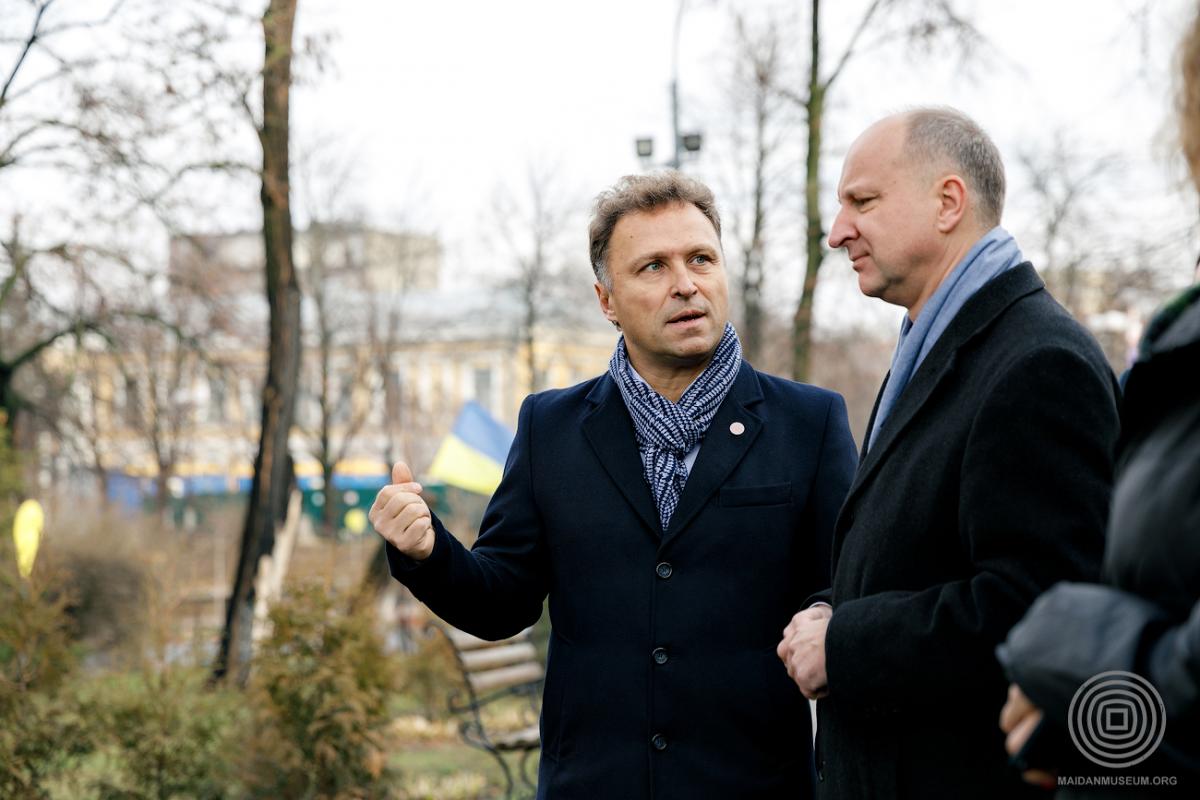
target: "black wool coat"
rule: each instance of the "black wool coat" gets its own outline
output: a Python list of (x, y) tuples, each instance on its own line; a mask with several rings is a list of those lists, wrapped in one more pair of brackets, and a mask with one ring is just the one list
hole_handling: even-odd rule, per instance
[(1040, 592), (1059, 580), (1093, 580), (1099, 573), (1118, 427), (1116, 383), (1096, 341), (1053, 300), (1032, 267), (1024, 263), (989, 282), (963, 306), (913, 376), (870, 450), (864, 454), (834, 532), (833, 614), (825, 637), (829, 698), (818, 702), (817, 797), (833, 799), (1015, 798), (1031, 792), (1008, 765), (998, 721), (1008, 685), (993, 652)]
[(828, 584), (831, 531), (857, 462), (843, 401), (835, 393), (765, 375), (743, 363), (705, 438), (667, 530), (663, 532), (638, 453), (632, 423), (617, 386), (607, 374), (572, 388), (535, 394), (524, 402), (501, 484), (488, 506), (477, 542), (467, 551), (435, 519), (436, 543), (430, 558), (418, 565), (388, 546), (392, 574), (447, 622), (483, 638), (502, 639), (537, 621), (547, 594), (552, 628), (541, 721), (542, 744), (538, 797), (671, 800), (811, 798), (813, 777), (809, 708), (774, 652), (784, 628), (807, 595)]

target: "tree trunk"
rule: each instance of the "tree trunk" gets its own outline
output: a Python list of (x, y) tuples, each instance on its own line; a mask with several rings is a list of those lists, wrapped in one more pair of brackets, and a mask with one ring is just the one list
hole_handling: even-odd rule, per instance
[(535, 196), (535, 241), (533, 259), (527, 272), (523, 277), (523, 296), (525, 317), (524, 322), (524, 335), (529, 376), (529, 393), (533, 394), (541, 390), (538, 371), (538, 365), (535, 348), (536, 340), (536, 330), (539, 320), (539, 292), (544, 289), (544, 255), (541, 234), (537, 227), (542, 224), (540, 209), (540, 199)]
[(213, 676), (215, 680), (231, 679), (244, 686), (250, 667), (254, 605), (254, 584), (261, 556), (272, 551), (275, 525), (285, 512), (292, 464), (288, 454), (288, 439), (293, 421), (300, 357), (300, 293), (292, 257), (292, 224), (289, 200), (289, 112), (293, 30), (297, 0), (271, 0), (262, 18), (265, 43), (263, 78), (263, 116), (259, 136), (263, 152), (261, 200), (263, 208), (266, 290), (270, 311), (268, 372), (264, 389), (260, 439), (247, 514), (242, 533), (236, 572)]
[(319, 335), (319, 408), (318, 457), (322, 471), (322, 487), (321, 532), (331, 539), (335, 533), (335, 493), (332, 481), (336, 460), (333, 453), (332, 436), (333, 415), (343, 399), (339, 396), (335, 397), (332, 387), (331, 359), (332, 355), (332, 332), (327, 314), (327, 275), (323, 267), (310, 273), (312, 279), (318, 282), (313, 291)]
[(819, 271), (825, 255), (822, 244), (823, 226), (820, 204), (820, 157), (824, 94), (824, 87), (820, 80), (820, 65), (819, 0), (812, 0), (811, 25), (811, 49), (809, 83), (806, 107), (808, 126), (805, 192), (806, 214), (806, 262), (802, 292), (793, 320), (793, 378), (798, 381), (807, 381), (809, 374), (811, 355), (813, 302)]
[(379, 537), (372, 555), (365, 568), (356, 591), (351, 595), (349, 607), (352, 614), (370, 607), (391, 584), (392, 579), (386, 553), (386, 541)]
[(336, 537), (338, 529), (338, 520), (337, 515), (339, 496), (333, 484), (333, 480), (335, 464), (328, 456), (322, 464), (323, 488), (323, 496), (324, 500), (321, 510), (321, 523), (322, 533), (331, 540)]
[(155, 491), (154, 512), (162, 519), (166, 519), (169, 503), (169, 489), (168, 485), (170, 477), (170, 467), (160, 463), (157, 468), (157, 473), (155, 479)]
[(0, 363), (0, 420), (11, 442), (15, 433), (16, 419), (20, 404), (19, 399), (12, 384), (13, 380), (13, 371), (6, 364)]
[(748, 246), (744, 251), (742, 286), (743, 316), (744, 331), (741, 337), (746, 360), (755, 366), (762, 367), (763, 328), (765, 317), (762, 306), (762, 288), (764, 276), (766, 243), (765, 238), (766, 214), (765, 200), (766, 188), (766, 166), (770, 154), (766, 139), (767, 135), (769, 87), (759, 83), (755, 100), (755, 154), (753, 188), (753, 212), (751, 238)]
[(524, 329), (524, 344), (526, 352), (527, 369), (529, 374), (528, 385), (530, 394), (538, 392), (540, 388), (539, 383), (538, 366), (535, 349), (535, 336), (536, 314), (533, 304), (536, 302), (528, 291), (526, 301), (527, 305)]

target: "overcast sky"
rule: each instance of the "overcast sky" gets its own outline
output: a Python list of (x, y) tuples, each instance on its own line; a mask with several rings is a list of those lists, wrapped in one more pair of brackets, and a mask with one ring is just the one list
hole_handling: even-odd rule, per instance
[[(328, 34), (327, 69), (317, 76), (306, 66), (293, 98), (293, 154), (298, 157), (317, 146), (352, 165), (354, 178), (342, 201), (362, 208), (371, 222), (390, 227), (406, 226), (436, 232), (446, 244), (445, 272), (450, 284), (475, 285), (507, 267), (497, 241), (493, 200), (500, 185), (519, 195), (529, 166), (554, 169), (562, 196), (579, 214), (563, 244), (577, 260), (581, 282), (589, 283), (583, 213), (591, 197), (618, 177), (641, 168), (632, 148), (635, 136), (654, 136), (660, 156), (668, 149), (672, 35), (678, 0), (504, 0), (440, 0), (436, 2), (300, 0), (298, 38)], [(1192, 249), (1196, 204), (1173, 150), (1170, 108), (1175, 38), (1187, 22), (1185, 0), (1014, 0), (959, 3), (988, 41), (967, 72), (945, 47), (917, 52), (883, 42), (862, 49), (835, 88), (826, 117), (825, 206), (830, 209), (844, 148), (867, 124), (888, 112), (913, 104), (952, 104), (974, 116), (996, 139), (1008, 164), (1011, 185), (1004, 224), (1028, 242), (1027, 255), (1038, 256), (1031, 234), (1036, 214), (1015, 159), (1019, 151), (1046, 147), (1056, 134), (1065, 137), (1082, 165), (1110, 156), (1120, 165), (1081, 201), (1092, 205), (1095, 235), (1179, 241), (1181, 254)], [(689, 0), (680, 31), (679, 68), (684, 127), (705, 133), (705, 149), (688, 168), (713, 183), (728, 218), (731, 197), (726, 193), (733, 2)], [(782, 311), (794, 304), (802, 262), (799, 190), (795, 188), (776, 198), (768, 295)], [(828, 260), (817, 310), (822, 320), (898, 319), (898, 312), (857, 296), (846, 260), (837, 253)], [(825, 2), (826, 70), (867, 0)], [(782, 28), (804, 29), (807, 1), (743, 0), (736, 8), (761, 15), (774, 8)], [(217, 224), (245, 229), (257, 225), (257, 187), (238, 197), (217, 197), (227, 213)], [(44, 187), (14, 180), (0, 206), (31, 210)], [(800, 186), (803, 130), (797, 127), (785, 166), (796, 187)], [(795, 64), (804, 63), (803, 40), (790, 53)], [(1187, 257), (1180, 256), (1179, 283), (1188, 275)], [(256, 14), (262, 0), (246, 0)]]
[[(640, 169), (632, 148), (635, 136), (654, 135), (661, 154), (669, 142), (668, 92), (676, 0), (609, 0), (592, 3), (543, 0), (336, 3), (331, 0), (301, 0), (301, 32), (332, 31), (332, 70), (295, 97), (294, 122), (298, 139), (333, 138), (362, 165), (356, 190), (372, 216), (382, 222), (403, 221), (437, 230), (447, 241), (449, 266), (468, 280), (493, 268), (489, 208), (496, 184), (521, 180), (529, 163), (556, 165), (564, 184), (584, 202), (622, 174)], [(1105, 227), (1160, 225), (1163, 235), (1186, 237), (1194, 219), (1195, 201), (1178, 190), (1183, 174), (1172, 156), (1169, 108), (1175, 32), (1182, 30), (1187, 3), (1110, 0), (1008, 0), (962, 4), (992, 46), (968, 77), (946, 50), (915, 53), (899, 47), (873, 47), (860, 53), (835, 90), (826, 137), (830, 168), (825, 192), (830, 201), (844, 147), (872, 120), (905, 105), (933, 103), (959, 106), (992, 132), (1008, 162), (1012, 187), (1005, 223), (1017, 233), (1030, 224), (1030, 203), (1023, 203), (1014, 163), (1016, 151), (1046, 144), (1060, 130), (1084, 160), (1115, 154), (1124, 168), (1109, 180), (1114, 207)], [(726, 86), (731, 48), (730, 4), (690, 0), (680, 36), (680, 77), (686, 126), (704, 131), (715, 148), (727, 121)], [(824, 31), (835, 53), (863, 3), (825, 3)], [(742, 2), (740, 9), (775, 7), (796, 16), (809, 4)], [(795, 280), (780, 275), (774, 295), (788, 305), (795, 293)], [(716, 168), (702, 156), (691, 168), (706, 177)], [(830, 258), (828, 271), (850, 275), (840, 255)], [(584, 259), (585, 238), (581, 227), (571, 241)]]

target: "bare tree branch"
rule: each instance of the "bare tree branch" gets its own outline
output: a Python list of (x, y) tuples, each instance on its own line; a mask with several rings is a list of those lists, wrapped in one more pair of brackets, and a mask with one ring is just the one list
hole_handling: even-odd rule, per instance
[(875, 15), (889, 0), (873, 0), (860, 19), (849, 41), (833, 69), (824, 80), (823, 87), (826, 91), (834, 83), (854, 54), (857, 42), (868, 28)]
[(41, 22), (45, 12), (56, 0), (46, 0), (37, 6), (31, 29), (18, 56), (2, 86), (0, 86), (0, 109), (4, 108), (8, 94), (26, 58), (42, 34), (40, 30)]
[[(127, 0), (115, 0), (102, 17), (65, 23), (49, 28), (42, 32), (40, 38), (49, 38), (66, 31), (89, 29), (105, 26), (113, 20), (126, 1)], [(44, 4), (48, 6), (54, 0), (49, 0)]]

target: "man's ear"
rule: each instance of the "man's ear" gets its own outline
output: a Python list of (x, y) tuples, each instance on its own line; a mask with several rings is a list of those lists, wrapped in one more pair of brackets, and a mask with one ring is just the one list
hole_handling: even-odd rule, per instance
[(598, 281), (594, 282), (594, 288), (597, 295), (602, 312), (607, 320), (619, 329), (620, 327), (615, 310), (611, 304), (611, 291)]
[(939, 204), (937, 218), (937, 228), (939, 232), (947, 234), (955, 230), (967, 212), (968, 208), (968, 196), (964, 181), (958, 175), (950, 174), (941, 179), (939, 185)]

